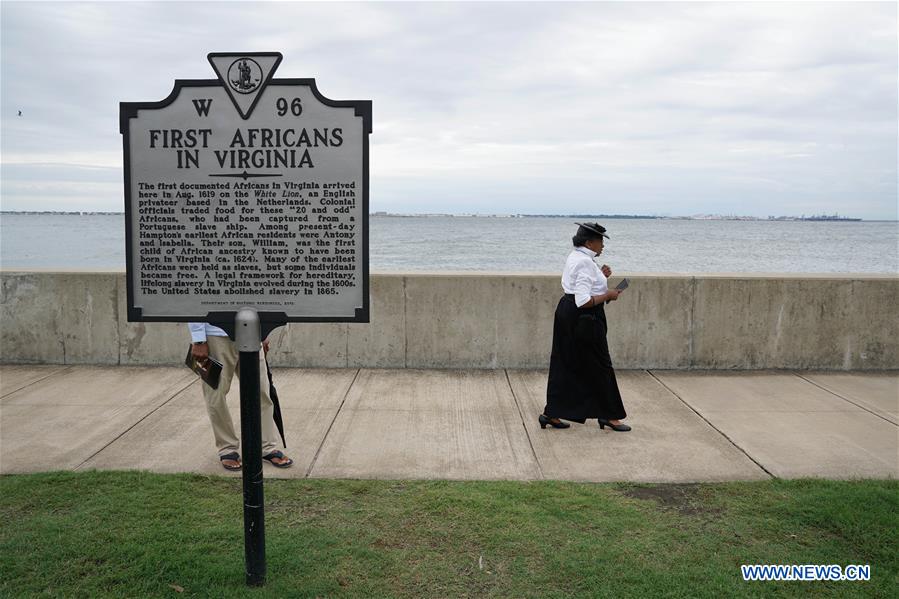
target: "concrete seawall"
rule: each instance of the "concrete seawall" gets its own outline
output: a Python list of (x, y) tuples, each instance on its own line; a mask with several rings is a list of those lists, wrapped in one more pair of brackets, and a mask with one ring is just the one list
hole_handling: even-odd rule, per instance
[[(899, 277), (868, 275), (642, 275), (622, 273), (631, 279), (631, 287), (620, 300), (607, 307), (611, 353), (617, 367), (667, 369), (780, 369), (877, 370), (899, 369)], [(543, 368), (548, 365), (554, 308), (560, 294), (559, 274), (374, 274), (371, 281), (371, 324), (294, 324), (273, 333), (272, 364), (293, 367), (448, 368)], [(0, 273), (0, 361), (7, 363), (174, 365), (182, 362), (189, 340), (185, 324), (127, 322), (124, 272), (32, 272), (6, 270)]]

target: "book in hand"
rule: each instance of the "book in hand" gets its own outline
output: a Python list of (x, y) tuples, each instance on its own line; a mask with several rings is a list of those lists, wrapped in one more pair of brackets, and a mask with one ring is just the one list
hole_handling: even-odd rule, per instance
[[(623, 278), (616, 286), (615, 289), (621, 291), (628, 288), (629, 284), (629, 280), (627, 278)], [(607, 300), (604, 304), (608, 304), (611, 300)]]
[(203, 362), (198, 361), (193, 355), (192, 350), (192, 346), (189, 346), (185, 362), (188, 368), (195, 372), (201, 379), (213, 389), (217, 389), (220, 380), (222, 369), (222, 364), (210, 356)]

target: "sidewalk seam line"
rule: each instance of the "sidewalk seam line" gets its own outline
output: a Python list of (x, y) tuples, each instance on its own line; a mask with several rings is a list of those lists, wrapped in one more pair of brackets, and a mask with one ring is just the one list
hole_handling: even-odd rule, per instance
[(745, 450), (732, 440), (731, 438), (716, 427), (706, 418), (689, 404), (679, 395), (672, 389), (662, 381), (650, 370), (646, 370), (647, 373), (673, 395), (717, 432), (754, 463), (767, 474), (774, 479), (778, 478)]
[(521, 422), (523, 428), (537, 466), (538, 472), (540, 476), (540, 480), (545, 480), (545, 475), (542, 466), (525, 423), (522, 410), (518, 399), (512, 386), (510, 377), (507, 369), (503, 369), (511, 395), (518, 411)]
[(0, 395), (0, 400), (38, 383), (46, 380), (57, 375), (68, 371), (72, 369), (72, 366), (63, 364), (61, 369), (57, 371), (51, 373), (41, 378), (31, 382), (21, 387), (11, 391), (1, 396)]
[(821, 389), (826, 392), (839, 398), (873, 415), (878, 417), (895, 426), (899, 426), (894, 422), (864, 406), (853, 401), (813, 381), (808, 379), (799, 373), (794, 371), (793, 374), (799, 378)]
[(362, 368), (358, 368), (342, 399), (340, 404), (337, 409), (312, 459), (309, 466), (306, 471), (303, 478), (309, 478), (313, 469), (316, 464), (322, 449), (344, 405), (349, 394), (361, 372)]
[(197, 382), (191, 377), (188, 383), (176, 391), (167, 399), (155, 408), (140, 418), (134, 423), (106, 444), (84, 460), (77, 466), (72, 469), (72, 471), (77, 471), (88, 462), (117, 441), (140, 424), (150, 416), (170, 402), (181, 393)]

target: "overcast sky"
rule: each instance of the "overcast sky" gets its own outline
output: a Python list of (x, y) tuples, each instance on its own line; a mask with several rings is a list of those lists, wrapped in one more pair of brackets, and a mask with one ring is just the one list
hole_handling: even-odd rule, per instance
[(314, 77), (321, 92), (334, 99), (371, 99), (374, 114), (371, 141), (371, 210), (397, 212), (718, 214), (793, 215), (827, 212), (872, 219), (897, 219), (897, 3), (261, 3), (257, 2), (149, 3), (26, 3), (2, 1), (2, 210), (123, 210), (121, 138), (118, 131), (118, 102), (159, 100), (169, 95), (175, 78), (216, 78), (205, 56), (210, 52), (279, 51), (285, 55), (276, 77)]

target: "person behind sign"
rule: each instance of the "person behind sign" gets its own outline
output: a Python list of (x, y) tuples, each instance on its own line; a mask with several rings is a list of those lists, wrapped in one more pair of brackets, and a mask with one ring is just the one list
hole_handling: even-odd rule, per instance
[(626, 416), (608, 349), (606, 316), (603, 307), (606, 302), (618, 300), (621, 290), (608, 288), (607, 280), (613, 272), (606, 264), (600, 267), (593, 260), (603, 252), (606, 229), (597, 223), (574, 223), (580, 226), (572, 240), (574, 247), (567, 258), (561, 281), (564, 294), (559, 301), (555, 312), (546, 405), (538, 420), (541, 427), (570, 428), (562, 419), (583, 423), (589, 418), (597, 418), (602, 429), (607, 426), (616, 431), (630, 431), (631, 427), (620, 422)]
[[(218, 389), (212, 389), (208, 384), (202, 384), (204, 397), (220, 460), (225, 470), (241, 470), (239, 439), (236, 434), (230, 412), (226, 403), (226, 398), (234, 374), (239, 374), (237, 367), (239, 355), (236, 345), (221, 328), (205, 323), (188, 323), (192, 341), (192, 355), (199, 361), (205, 360), (210, 355), (222, 363), (222, 370)], [(268, 351), (268, 339), (262, 342), (263, 350), (260, 354), (260, 392), (262, 448), (263, 459), (280, 468), (290, 467), (294, 462), (277, 448), (277, 439), (274, 420), (274, 406), (270, 396), (265, 357)]]

